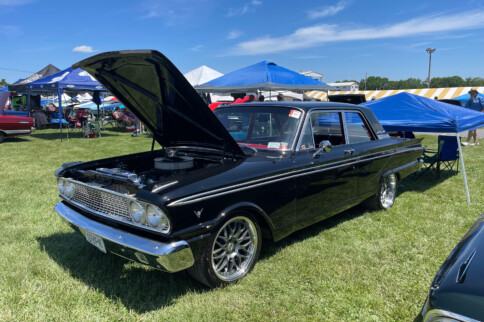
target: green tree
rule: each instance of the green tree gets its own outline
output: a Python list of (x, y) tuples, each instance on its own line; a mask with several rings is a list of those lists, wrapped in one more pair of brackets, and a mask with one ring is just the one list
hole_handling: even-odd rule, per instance
[(6, 81), (5, 79), (1, 79), (0, 82), (0, 87), (4, 87), (9, 85)]

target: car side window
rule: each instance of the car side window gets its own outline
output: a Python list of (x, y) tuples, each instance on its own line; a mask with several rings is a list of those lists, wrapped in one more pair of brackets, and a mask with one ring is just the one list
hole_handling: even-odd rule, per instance
[(366, 124), (363, 120), (360, 114), (356, 112), (344, 112), (346, 124), (347, 133), (349, 144), (372, 141), (372, 137), (368, 128)]
[[(342, 132), (341, 120), (339, 112), (315, 111), (310, 114), (310, 115), (303, 130), (300, 142), (302, 148), (305, 141), (312, 142), (312, 148), (318, 147), (322, 141), (329, 141), (334, 146), (344, 144), (344, 138)], [(313, 135), (309, 134), (311, 130)]]

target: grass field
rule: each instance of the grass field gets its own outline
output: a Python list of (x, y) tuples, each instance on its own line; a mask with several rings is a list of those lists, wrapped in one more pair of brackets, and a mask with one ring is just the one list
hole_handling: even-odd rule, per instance
[[(444, 173), (440, 180), (428, 177), (417, 179), (410, 177), (402, 181), (396, 204), (389, 211), (369, 212), (362, 207), (357, 207), (296, 233), (277, 243), (264, 241), (261, 258), (252, 273), (238, 284), (220, 289), (210, 290), (195, 282), (185, 273), (168, 274), (136, 264), (115, 256), (102, 254), (66, 225), (52, 209), (59, 199), (53, 173), (62, 163), (80, 160), (85, 161), (151, 149), (151, 139), (117, 131), (105, 131), (102, 138), (84, 139), (78, 134), (61, 143), (57, 130), (39, 130), (31, 136), (7, 139), (0, 147), (0, 320), (163, 320), (174, 321), (253, 320), (300, 321), (304, 320), (365, 321), (412, 320), (417, 315), (426, 296), (430, 282), (443, 261), (470, 226), (484, 210), (484, 171), (482, 167), (484, 146), (463, 147), (472, 204), (467, 205), (461, 171), (455, 177)], [(436, 146), (436, 136), (425, 136), (424, 145)]]

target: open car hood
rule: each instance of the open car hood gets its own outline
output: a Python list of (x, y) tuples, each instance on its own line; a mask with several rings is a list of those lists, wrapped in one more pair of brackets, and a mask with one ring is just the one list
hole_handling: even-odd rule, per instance
[(216, 149), (235, 157), (246, 157), (235, 141), (199, 95), (175, 66), (160, 52), (153, 50), (129, 50), (108, 52), (96, 55), (74, 64), (72, 68), (82, 68), (92, 75), (152, 131), (157, 142), (164, 147), (188, 145)]

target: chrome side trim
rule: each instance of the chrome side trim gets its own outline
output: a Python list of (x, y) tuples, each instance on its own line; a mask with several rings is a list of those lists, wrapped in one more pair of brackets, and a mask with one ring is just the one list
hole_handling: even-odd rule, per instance
[(479, 320), (477, 320), (458, 314), (449, 311), (438, 309), (434, 309), (427, 312), (423, 320), (424, 322), (439, 321), (443, 321), (442, 318), (450, 318), (455, 320), (458, 321), (479, 322)]
[(31, 133), (31, 130), (29, 129), (27, 130), (1, 130), (4, 132), (8, 135), (11, 134), (27, 134)]
[[(294, 170), (291, 172), (277, 175), (267, 178), (258, 179), (243, 183), (216, 189), (197, 194), (177, 200), (168, 204), (169, 207), (185, 205), (233, 193), (250, 189), (257, 187), (282, 181), (289, 179), (336, 169), (341, 166), (349, 166), (365, 162), (388, 157), (395, 155), (421, 150), (421, 148), (414, 148), (410, 149), (403, 149), (400, 151), (392, 152), (388, 151), (384, 151), (362, 156), (355, 157), (353, 162), (345, 163), (345, 160), (319, 166), (309, 169)], [(373, 157), (369, 157), (367, 156), (378, 155)]]
[[(87, 218), (60, 202), (53, 208), (58, 214), (72, 226), (76, 227), (85, 236), (86, 231), (90, 232), (100, 237), (106, 243), (108, 251), (122, 257), (133, 260), (136, 258), (141, 262), (162, 270), (170, 272), (176, 272), (191, 267), (194, 263), (193, 255), (189, 244), (185, 241), (178, 241), (167, 244), (144, 238), (113, 228)], [(121, 254), (119, 254), (113, 249), (120, 250)], [(140, 252), (144, 257), (139, 255)]]

